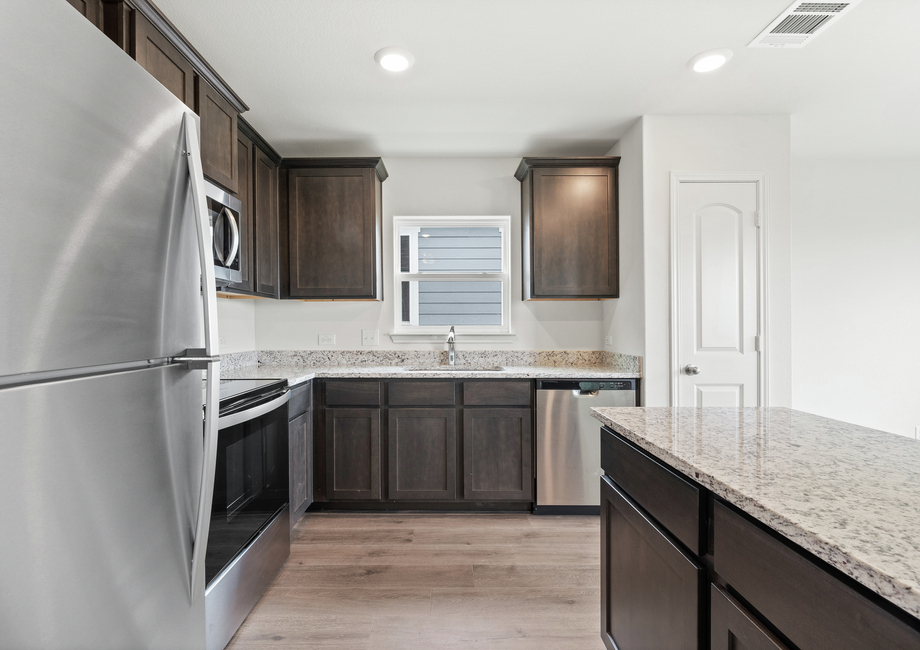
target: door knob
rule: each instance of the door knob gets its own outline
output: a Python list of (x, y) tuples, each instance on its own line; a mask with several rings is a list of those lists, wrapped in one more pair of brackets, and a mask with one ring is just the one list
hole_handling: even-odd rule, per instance
[(686, 365), (683, 370), (686, 374), (691, 376), (700, 374), (700, 370), (697, 366), (693, 365)]

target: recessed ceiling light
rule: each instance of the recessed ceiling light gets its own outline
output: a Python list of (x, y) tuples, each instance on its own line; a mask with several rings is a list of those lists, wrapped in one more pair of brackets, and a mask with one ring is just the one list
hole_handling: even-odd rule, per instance
[(392, 72), (401, 72), (411, 67), (414, 63), (414, 58), (412, 54), (406, 50), (396, 47), (386, 47), (376, 52), (374, 57), (375, 61), (385, 69)]
[(691, 58), (688, 64), (688, 68), (699, 73), (709, 72), (720, 68), (732, 58), (733, 54), (730, 49), (722, 48), (705, 51)]

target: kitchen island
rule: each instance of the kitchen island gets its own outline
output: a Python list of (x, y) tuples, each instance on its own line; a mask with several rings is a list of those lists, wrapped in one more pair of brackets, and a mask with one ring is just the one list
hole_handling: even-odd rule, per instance
[[(880, 647), (920, 648), (920, 443), (914, 440), (785, 408), (661, 408), (593, 409), (593, 416), (606, 426), (601, 431), (605, 481), (620, 510), (634, 508), (677, 552), (675, 556), (698, 569), (699, 575), (687, 573), (686, 583), (702, 580), (698, 603), (686, 607), (689, 635), (697, 635), (701, 647), (709, 647), (707, 629), (711, 626), (712, 648), (733, 647), (731, 640), (745, 633), (727, 630), (725, 601), (736, 619), (746, 617), (747, 635), (767, 648)], [(604, 608), (606, 634), (616, 637), (616, 608), (609, 607), (619, 594), (614, 556), (606, 563), (604, 580), (611, 580)], [(673, 496), (660, 493), (672, 484)]]

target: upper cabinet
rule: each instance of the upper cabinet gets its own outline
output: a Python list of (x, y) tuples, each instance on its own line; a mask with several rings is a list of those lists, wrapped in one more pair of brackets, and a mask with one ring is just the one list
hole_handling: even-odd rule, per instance
[(102, 27), (102, 0), (68, 0), (66, 1), (95, 25), (100, 28)]
[(286, 159), (288, 194), (289, 297), (297, 299), (382, 300), (382, 182), (388, 177), (381, 158), (302, 158)]
[(617, 172), (619, 157), (598, 157), (594, 158), (523, 158), (514, 176), (522, 183), (522, 232), (523, 296), (524, 300), (609, 299), (618, 297), (618, 205)]
[(195, 82), (196, 109), (201, 119), (201, 156), (204, 175), (233, 193), (238, 192), (238, 182), (237, 125), (238, 113), (207, 81), (196, 75)]
[(128, 50), (139, 64), (178, 98), (190, 108), (195, 109), (195, 71), (191, 64), (168, 39), (164, 36), (142, 15), (133, 12), (133, 18), (129, 21), (134, 27), (130, 41), (133, 45), (133, 50)]

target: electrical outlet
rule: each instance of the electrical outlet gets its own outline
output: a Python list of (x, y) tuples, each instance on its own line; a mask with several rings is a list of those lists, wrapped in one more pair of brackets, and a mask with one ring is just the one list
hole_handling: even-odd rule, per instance
[(362, 346), (379, 346), (379, 330), (373, 329), (375, 330), (362, 330)]
[(318, 335), (318, 345), (335, 345), (335, 335), (329, 334), (324, 335)]
[(609, 336), (605, 337), (605, 345), (613, 345), (613, 338), (612, 336)]

